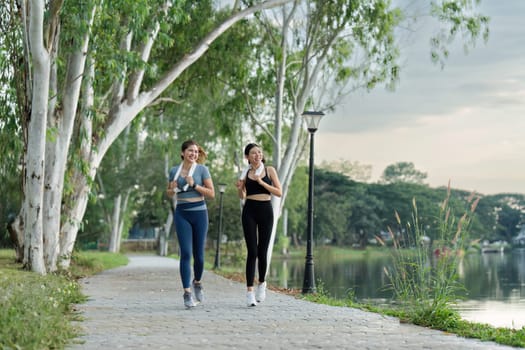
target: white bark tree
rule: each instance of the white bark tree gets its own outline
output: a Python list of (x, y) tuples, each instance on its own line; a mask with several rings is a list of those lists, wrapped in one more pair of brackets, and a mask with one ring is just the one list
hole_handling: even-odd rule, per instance
[[(44, 195), (46, 132), (46, 127), (48, 112), (48, 101), (51, 70), (50, 64), (52, 48), (49, 41), (50, 37), (45, 37), (44, 24), (44, 1), (33, 1), (24, 10), (28, 12), (26, 38), (33, 65), (32, 90), (31, 115), (28, 124), (27, 150), (24, 157), (25, 169), (25, 199), (23, 205), (25, 240), (24, 261), (32, 270), (41, 274), (46, 274), (46, 267), (44, 261), (44, 230), (43, 219), (45, 215)], [(56, 30), (55, 22), (57, 13), (52, 14), (51, 23), (52, 31)], [(55, 39), (51, 37), (51, 43)], [(44, 43), (45, 38), (48, 44)]]
[[(388, 82), (396, 79), (395, 69), (396, 47), (393, 38), (396, 11), (383, 6), (381, 11), (371, 11), (380, 1), (353, 2), (353, 6), (345, 7), (345, 1), (328, 3), (320, 1), (295, 2), (292, 7), (282, 9), (280, 20), (276, 21), (277, 15), (262, 22), (270, 37), (277, 37), (276, 41), (270, 43), (271, 60), (274, 64), (268, 68), (273, 71), (276, 77), (275, 110), (271, 119), (260, 119), (257, 114), (261, 111), (255, 111), (251, 116), (263, 132), (271, 136), (273, 163), (276, 167), (283, 187), (283, 198), (272, 198), (275, 219), (270, 247), (268, 261), (270, 263), (277, 227), (277, 222), (284, 204), (292, 177), (306, 145), (305, 129), (302, 115), (307, 107), (319, 110), (328, 110), (337, 104), (346, 85), (350, 83), (363, 86), (369, 86), (374, 82)], [(352, 67), (355, 73), (346, 75), (342, 80), (336, 81), (340, 71), (346, 69), (347, 60), (358, 61), (357, 65)], [(328, 84), (339, 84), (328, 99), (320, 100)], [(342, 52), (341, 48), (355, 46), (362, 48), (360, 52), (349, 50)], [(364, 52), (368, 54), (361, 58), (356, 55)], [(281, 23), (276, 29), (275, 22)], [(278, 32), (280, 35), (269, 35)]]
[[(113, 199), (113, 208), (111, 217), (106, 219), (109, 222), (111, 227), (110, 232), (110, 236), (108, 250), (110, 252), (116, 253), (120, 251), (121, 241), (124, 224), (124, 214), (126, 211), (131, 193), (131, 188), (127, 188), (123, 189), (120, 189)], [(128, 146), (130, 135), (130, 125), (128, 125), (125, 130), (123, 144), (122, 148), (120, 150), (118, 170), (120, 174), (123, 169), (124, 169), (128, 152)]]
[[(257, 124), (260, 130), (271, 139), (273, 160), (283, 187), (283, 198), (272, 198), (275, 219), (269, 252), (268, 262), (270, 262), (279, 217), (287, 195), (290, 182), (306, 145), (305, 130), (302, 115), (306, 108), (329, 112), (340, 103), (342, 97), (358, 89), (370, 90), (381, 83), (392, 89), (397, 80), (400, 68), (397, 63), (398, 49), (395, 40), (395, 31), (405, 15), (400, 9), (392, 7), (389, 1), (380, 0), (366, 1), (324, 0), (294, 1), (293, 6), (273, 11), (273, 16), (260, 20), (269, 37), (270, 55), (264, 57), (260, 70), (275, 76), (274, 105), (274, 112), (262, 108), (250, 110), (253, 123)], [(431, 6), (431, 14), (452, 25), (433, 40), (434, 47), (433, 56), (437, 62), (440, 50), (446, 55), (446, 45), (457, 33), (461, 33), (473, 43), (486, 27), (487, 19), (473, 12), (477, 1), (464, 1), (459, 5), (448, 0)], [(269, 118), (260, 118), (266, 114)], [(267, 65), (268, 60), (274, 65)]]
[[(25, 243), (24, 262), (29, 269), (42, 274), (56, 270), (58, 266), (68, 267), (79, 226), (85, 211), (91, 184), (102, 159), (110, 146), (129, 123), (143, 110), (160, 96), (182, 73), (205, 53), (211, 43), (237, 22), (261, 10), (283, 5), (291, 0), (267, 0), (235, 12), (212, 30), (186, 54), (153, 83), (144, 84), (145, 68), (126, 69), (114, 83), (110, 95), (111, 103), (104, 122), (99, 129), (94, 129), (93, 108), (98, 108), (93, 86), (97, 80), (93, 68), (94, 60), (89, 67), (85, 64), (91, 50), (90, 44), (93, 34), (93, 23), (97, 16), (103, 15), (105, 3), (80, 4), (76, 14), (82, 25), (76, 28), (82, 35), (67, 33), (70, 46), (65, 54), (66, 68), (59, 66), (58, 50), (62, 33), (61, 21), (64, 14), (64, 0), (33, 0), (22, 3), (23, 31), (27, 39), (25, 43), (28, 52), (27, 63), (30, 67), (32, 90), (26, 93), (32, 98), (27, 135), (27, 150), (25, 155), (24, 202), (21, 212), (24, 217), (24, 225)], [(146, 37), (139, 38), (133, 36), (139, 30), (130, 26), (121, 39), (122, 49), (134, 54), (144, 63), (148, 63), (153, 48), (158, 39), (161, 22), (153, 23)], [(81, 145), (78, 154), (71, 155), (71, 143), (74, 130), (79, 137)], [(64, 182), (69, 157), (72, 165), (68, 183), (70, 189), (64, 198)], [(167, 17), (172, 1), (165, 1), (160, 8), (163, 15)], [(66, 69), (62, 86), (58, 85), (58, 76), (61, 69)], [(83, 82), (85, 99), (80, 106), (79, 99)], [(151, 4), (150, 12), (156, 11), (158, 4)], [(138, 25), (129, 18), (123, 20)], [(61, 217), (67, 218), (61, 223)], [(89, 78), (84, 82), (84, 75)]]

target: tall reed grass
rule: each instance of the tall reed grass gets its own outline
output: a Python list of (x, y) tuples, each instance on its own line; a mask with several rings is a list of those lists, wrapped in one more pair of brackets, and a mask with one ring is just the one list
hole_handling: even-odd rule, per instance
[[(459, 263), (468, 247), (469, 241), (469, 229), (475, 209), (479, 200), (472, 194), (467, 200), (469, 207), (459, 219), (452, 210), (450, 204), (450, 184), (446, 196), (439, 209), (439, 214), (435, 221), (437, 226), (437, 237), (430, 243), (420, 222), (416, 200), (412, 202), (413, 210), (411, 219), (404, 224), (396, 212), (396, 218), (400, 231), (405, 227), (407, 235), (402, 235), (389, 228), (394, 244), (393, 255), (393, 265), (389, 268), (385, 268), (395, 300), (400, 306), (409, 322), (425, 326), (443, 329), (455, 327), (460, 319), (459, 313), (453, 309), (453, 305), (459, 300), (459, 291), (465, 287), (459, 282), (458, 269)], [(400, 237), (405, 238), (402, 242)]]

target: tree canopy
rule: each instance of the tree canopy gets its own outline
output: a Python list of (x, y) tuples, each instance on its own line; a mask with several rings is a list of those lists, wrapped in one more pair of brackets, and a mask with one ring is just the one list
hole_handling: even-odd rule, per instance
[(416, 169), (414, 164), (411, 162), (400, 162), (393, 164), (386, 167), (381, 177), (381, 181), (385, 183), (394, 183), (399, 182), (419, 184), (423, 184), (425, 179), (427, 178), (427, 174)]
[[(398, 76), (397, 49), (394, 30), (403, 18), (402, 11), (384, 0), (364, 1), (306, 1), (276, 0), (237, 2), (234, 8), (217, 8), (214, 1), (98, 1), (69, 2), (51, 1), (5, 2), (0, 20), (0, 83), (3, 95), (0, 147), (9, 158), (1, 170), (21, 179), (19, 219), (11, 227), (16, 234), (22, 260), (27, 268), (42, 274), (60, 267), (67, 268), (90, 199), (110, 182), (116, 188), (128, 188), (131, 179), (110, 176), (110, 171), (125, 172), (139, 158), (150, 154), (135, 136), (152, 134), (166, 151), (182, 138), (199, 136), (209, 149), (238, 149), (248, 129), (249, 137), (268, 138), (274, 163), (286, 189), (302, 156), (306, 139), (300, 114), (308, 107), (333, 108), (339, 97), (355, 88), (370, 89), (380, 84), (395, 82)], [(432, 2), (430, 14), (449, 27), (432, 42), (445, 54), (446, 44), (460, 32), (467, 42), (475, 41), (486, 29), (487, 19), (475, 12), (476, 0)], [(226, 168), (235, 155), (228, 159), (210, 159), (210, 165)], [(118, 162), (117, 168), (103, 159), (107, 156)], [(263, 12), (271, 8), (279, 8), (275, 13)], [(98, 170), (108, 171), (97, 178)], [(113, 155), (109, 150), (114, 144), (116, 148)], [(122, 154), (136, 151), (132, 157)], [(284, 202), (275, 206), (279, 212)], [(162, 133), (168, 127), (173, 133)]]

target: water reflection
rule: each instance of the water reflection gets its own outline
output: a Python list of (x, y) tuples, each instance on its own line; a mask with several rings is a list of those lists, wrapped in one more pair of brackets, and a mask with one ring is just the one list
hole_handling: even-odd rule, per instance
[[(459, 303), (458, 308), (463, 318), (472, 321), (510, 328), (520, 328), (525, 326), (525, 249), (518, 249), (508, 253), (478, 254), (467, 254), (459, 267), (460, 280), (465, 286), (466, 290), (463, 294), (464, 300)], [(359, 258), (343, 259), (332, 254), (322, 253), (314, 258), (315, 264), (315, 276), (318, 287), (322, 287), (328, 294), (336, 298), (345, 298), (350, 295), (359, 301), (374, 302), (381, 302), (391, 298), (392, 293), (388, 288), (389, 281), (384, 272), (384, 268), (391, 265), (392, 261), (390, 257), (369, 255), (365, 255)], [(268, 279), (270, 283), (286, 288), (301, 289), (304, 277), (304, 259), (295, 259), (281, 260), (273, 259), (270, 269)]]

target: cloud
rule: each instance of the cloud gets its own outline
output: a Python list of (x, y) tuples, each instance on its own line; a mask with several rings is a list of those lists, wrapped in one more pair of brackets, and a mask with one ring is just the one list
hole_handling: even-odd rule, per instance
[[(525, 130), (525, 118), (498, 115), (492, 116), (481, 114), (481, 109), (473, 106), (445, 116), (439, 115), (428, 115), (420, 116), (415, 123), (392, 126), (386, 131), (382, 129), (344, 133), (325, 131), (321, 125), (317, 136), (319, 140), (316, 144), (316, 159), (329, 161), (340, 159), (345, 159), (371, 165), (373, 169), (373, 181), (377, 180), (386, 166), (401, 161), (412, 161), (417, 168), (429, 174), (429, 183), (433, 186), (445, 185), (448, 179), (461, 179), (461, 184), (466, 189), (471, 187), (482, 193), (496, 193), (502, 190), (509, 191), (504, 181), (498, 183), (495, 179), (509, 178), (515, 185), (521, 177), (521, 186), (513, 189), (517, 192), (525, 192), (525, 163), (522, 158), (525, 153), (525, 141), (522, 130)], [(484, 184), (477, 184), (478, 180)]]
[(421, 35), (414, 35), (414, 44), (406, 47), (404, 59), (406, 63), (401, 73), (400, 85), (393, 93), (379, 88), (369, 93), (363, 92), (352, 95), (333, 113), (326, 116), (321, 122), (316, 145), (319, 161), (344, 159), (372, 165), (374, 178), (378, 178), (386, 166), (399, 161), (412, 161), (419, 170), (428, 172), (431, 185), (445, 185), (451, 179), (466, 189), (472, 188), (484, 193), (511, 192), (525, 193), (525, 106), (525, 28), (521, 24), (525, 14), (525, 0), (507, 0), (502, 2), (488, 1), (482, 3), (482, 10), (491, 17), (489, 43), (478, 45), (465, 56), (459, 43), (455, 47), (443, 70), (430, 63), (428, 39)]

